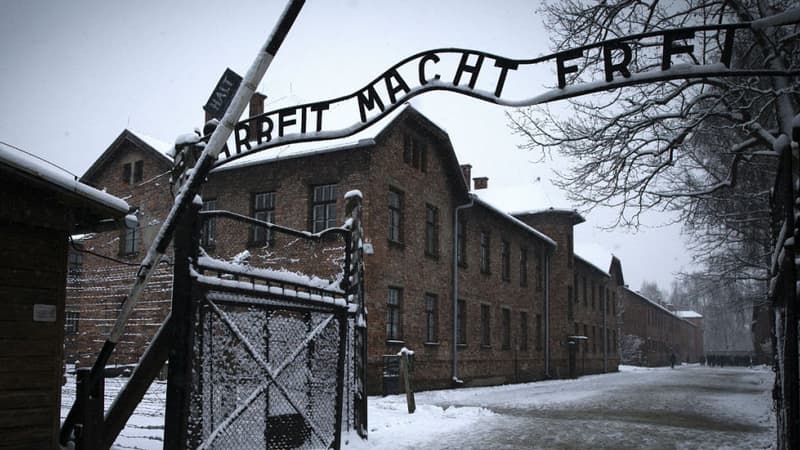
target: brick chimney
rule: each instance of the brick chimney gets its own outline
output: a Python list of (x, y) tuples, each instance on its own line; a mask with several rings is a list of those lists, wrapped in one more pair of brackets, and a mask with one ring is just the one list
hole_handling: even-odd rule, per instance
[(474, 188), (475, 190), (486, 189), (488, 188), (488, 177), (477, 177), (475, 178), (474, 179)]
[[(249, 109), (249, 117), (253, 117), (260, 114), (264, 113), (264, 103), (266, 99), (266, 96), (258, 92), (254, 92), (250, 100)], [(250, 125), (249, 135), (252, 139), (256, 136), (259, 130), (257, 129), (258, 123), (257, 121), (253, 121)]]
[(469, 164), (462, 164), (464, 165), (460, 165), (460, 168), (465, 181), (465, 183), (468, 189), (468, 191), (471, 190), (471, 172), (472, 166)]

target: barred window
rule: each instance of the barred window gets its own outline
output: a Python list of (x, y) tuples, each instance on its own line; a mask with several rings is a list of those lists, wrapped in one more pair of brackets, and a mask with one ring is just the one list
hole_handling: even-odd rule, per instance
[(83, 254), (76, 250), (70, 249), (68, 256), (68, 283), (72, 285), (79, 285), (82, 277), (83, 269)]
[(65, 326), (64, 330), (66, 335), (77, 334), (79, 330), (79, 323), (80, 313), (77, 311), (65, 311)]

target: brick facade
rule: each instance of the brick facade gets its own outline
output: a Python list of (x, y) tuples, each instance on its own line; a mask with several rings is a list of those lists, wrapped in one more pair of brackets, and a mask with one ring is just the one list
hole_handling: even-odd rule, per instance
[[(447, 134), (409, 106), (371, 139), (304, 152), (277, 148), (214, 169), (201, 191), (206, 207), (252, 216), (260, 214), (280, 225), (302, 230), (313, 230), (315, 214), (332, 213), (338, 226), (344, 217), (343, 194), (356, 188), (364, 194), (365, 266), (365, 295), (368, 312), (368, 391), (380, 393), (383, 356), (396, 354), (403, 346), (415, 351), (414, 385), (419, 389), (451, 387), (454, 375), (466, 385), (494, 384), (569, 376), (569, 337), (586, 335), (579, 374), (617, 370), (619, 362), (615, 337), (621, 336), (619, 320), (622, 282), (621, 269), (605, 272), (572, 254), (573, 227), (585, 220), (574, 211), (548, 211), (510, 216), (469, 193), (469, 166), (460, 167)], [(152, 240), (151, 224), (156, 231), (172, 200), (165, 175), (170, 168), (169, 160), (130, 132), (124, 132), (85, 175), (86, 181), (142, 207), (140, 251)], [(205, 249), (213, 256), (226, 260), (247, 249), (252, 266), (281, 267), (334, 279), (342, 262), (329, 251), (342, 244), (331, 240), (319, 248), (303, 247), (284, 236), (260, 234), (248, 226), (216, 218)], [(73, 358), (94, 354), (119, 306), (113, 299), (128, 292), (130, 269), (84, 254), (85, 273), (108, 271), (107, 279), (83, 280), (72, 292), (72, 306), (81, 312), (80, 332), (68, 347)], [(133, 363), (169, 309), (170, 267), (166, 265), (128, 329), (125, 342), (114, 363)], [(136, 263), (142, 256), (120, 256), (120, 234), (100, 233), (84, 240), (84, 248)], [(143, 182), (122, 183), (126, 164), (143, 160)], [(574, 280), (595, 286), (587, 305)], [(315, 194), (331, 193), (335, 185), (335, 194), (325, 208), (315, 203)], [(463, 259), (455, 265), (456, 235), (463, 236)], [(454, 333), (457, 337), (457, 366), (453, 368)], [(456, 209), (462, 229), (456, 233)], [(489, 182), (481, 178), (479, 188)]]

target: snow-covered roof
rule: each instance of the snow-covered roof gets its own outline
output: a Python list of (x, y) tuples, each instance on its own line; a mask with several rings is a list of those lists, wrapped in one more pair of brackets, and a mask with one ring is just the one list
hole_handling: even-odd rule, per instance
[(513, 215), (519, 215), (536, 213), (548, 211), (574, 211), (565, 195), (548, 180), (537, 179), (527, 184), (486, 188), (472, 191), (472, 193), (477, 195), (483, 200), (492, 204), (503, 211)]
[(602, 269), (601, 267), (580, 256), (580, 255), (576, 253), (574, 254), (575, 258), (591, 267), (600, 272), (604, 275), (606, 276), (610, 276), (607, 270)]
[(412, 107), (408, 104), (404, 104), (393, 111), (374, 125), (356, 133), (351, 136), (323, 141), (315, 141), (284, 145), (254, 153), (232, 161), (214, 169), (214, 171), (221, 171), (261, 164), (269, 162), (328, 153), (374, 145), (379, 135), (406, 110)]
[(160, 153), (171, 158), (173, 157), (174, 145), (162, 141), (134, 130), (128, 129), (129, 132)]
[(488, 209), (509, 221), (513, 223), (517, 226), (541, 239), (555, 247), (557, 244), (553, 239), (532, 227), (500, 209), (489, 202), (482, 199), (482, 198), (478, 193), (482, 191), (476, 191), (470, 194), (474, 201), (478, 204)]
[(574, 252), (576, 257), (593, 266), (605, 274), (609, 275), (609, 270), (613, 256), (613, 254), (601, 245), (593, 242), (582, 242), (576, 240), (574, 244)]
[(4, 143), (0, 143), (0, 163), (24, 173), (42, 180), (54, 186), (72, 193), (106, 207), (124, 214), (128, 212), (130, 208), (126, 201), (78, 181), (77, 177), (43, 160)]
[(685, 310), (683, 311), (676, 311), (675, 313), (678, 317), (686, 319), (703, 318), (703, 315), (694, 311), (690, 310)]
[(659, 303), (646, 297), (639, 292), (633, 290), (627, 287), (624, 288), (624, 289), (634, 294), (640, 298), (643, 299), (648, 302), (667, 313), (671, 315), (677, 315)]

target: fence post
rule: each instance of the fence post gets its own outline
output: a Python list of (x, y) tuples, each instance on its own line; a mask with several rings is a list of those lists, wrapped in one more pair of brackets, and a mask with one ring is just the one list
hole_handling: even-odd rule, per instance
[(368, 427), (367, 414), (367, 312), (365, 308), (364, 287), (363, 242), (364, 237), (361, 218), (363, 197), (360, 191), (350, 191), (345, 195), (346, 209), (346, 214), (350, 219), (351, 232), (348, 241), (344, 282), (348, 295), (348, 300), (356, 304), (357, 311), (355, 315), (353, 337), (353, 372), (354, 376), (353, 415), (354, 427), (359, 435), (366, 440)]
[(103, 429), (104, 401), (104, 377), (99, 382), (91, 383), (91, 368), (81, 368), (77, 370), (76, 381), (76, 404), (81, 405), (79, 416), (75, 429), (76, 439), (76, 450), (91, 450), (103, 448)]
[(164, 448), (175, 449), (183, 449), (187, 446), (192, 380), (194, 309), (195, 303), (192, 299), (192, 281), (189, 272), (191, 261), (197, 258), (199, 238), (199, 225), (198, 214), (201, 206), (193, 202), (178, 222), (174, 243), (174, 272), (171, 319), (173, 335), (169, 356), (164, 441)]

